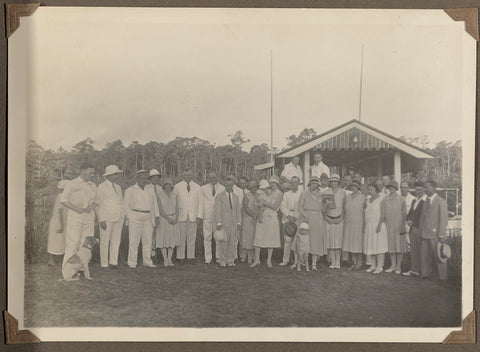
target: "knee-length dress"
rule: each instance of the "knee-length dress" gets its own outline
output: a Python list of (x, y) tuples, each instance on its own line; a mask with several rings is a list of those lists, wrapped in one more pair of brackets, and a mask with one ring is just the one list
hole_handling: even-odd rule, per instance
[(353, 193), (346, 196), (345, 208), (344, 229), (342, 250), (351, 253), (363, 253), (363, 235), (364, 213), (365, 196), (361, 193)]
[[(343, 244), (344, 220), (337, 224), (332, 224), (327, 222), (327, 249), (341, 249)], [(322, 194), (332, 194), (335, 199), (336, 209), (327, 209), (327, 216), (334, 218), (336, 218), (342, 215), (344, 209), (345, 199), (346, 195), (345, 190), (339, 188), (335, 193), (330, 187)]]
[(385, 222), (387, 231), (388, 245), (388, 253), (404, 253), (407, 251), (407, 247), (405, 233), (406, 206), (404, 198), (396, 193), (387, 195), (383, 198), (382, 205), (385, 216)]
[[(242, 224), (241, 239), (240, 243), (242, 249), (254, 249), (254, 245), (255, 231), (257, 221), (249, 215), (244, 211), (242, 211)], [(247, 205), (251, 212), (253, 212), (258, 215), (259, 209), (255, 204), (255, 197), (251, 192), (245, 193), (245, 198), (249, 200)]]
[(364, 242), (363, 246), (365, 255), (376, 255), (386, 253), (388, 250), (388, 243), (386, 225), (382, 222), (381, 230), (378, 234), (377, 231), (378, 226), (381, 216), (381, 205), (383, 197), (378, 197), (372, 202), (370, 198), (366, 200), (365, 217), (365, 227)]
[[(180, 241), (180, 234), (178, 221), (176, 224), (171, 224), (162, 216), (160, 216), (160, 222), (157, 228), (155, 236), (156, 248), (174, 248)], [(156, 192), (159, 201), (159, 205), (165, 213), (173, 218), (175, 217), (177, 209), (177, 198), (176, 194), (172, 191), (169, 195), (163, 190), (161, 189)]]
[[(254, 245), (255, 247), (266, 248), (277, 248), (281, 246), (280, 241), (280, 226), (277, 212), (279, 207), (276, 210), (265, 207), (264, 211), (261, 218), (262, 222), (256, 222)], [(271, 202), (277, 201), (282, 199), (283, 195), (281, 191), (275, 189), (267, 198), (268, 201)]]
[[(56, 197), (53, 209), (49, 224), (49, 230), (47, 242), (47, 252), (54, 255), (60, 255), (64, 254), (65, 250), (65, 232), (66, 228), (67, 218), (68, 209), (63, 206), (60, 202), (61, 193)], [(57, 232), (61, 224), (63, 224), (63, 228), (61, 232)], [(60, 214), (60, 210), (62, 210), (62, 214)], [(60, 218), (62, 215), (62, 219)]]
[[(308, 188), (300, 197), (298, 207), (307, 215), (307, 219), (300, 215), (299, 222), (300, 223), (304, 221), (308, 222), (310, 230), (310, 253), (314, 255), (322, 256), (327, 254), (327, 233), (326, 222), (322, 210), (322, 198), (321, 191), (314, 195)], [(292, 248), (296, 248), (297, 235), (292, 244)]]

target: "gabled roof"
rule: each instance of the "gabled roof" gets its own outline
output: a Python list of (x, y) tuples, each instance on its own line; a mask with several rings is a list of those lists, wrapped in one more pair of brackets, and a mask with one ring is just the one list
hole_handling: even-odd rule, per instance
[[(276, 157), (293, 157), (322, 144), (340, 135), (348, 134), (349, 130), (359, 130), (363, 134), (369, 136), (371, 143), (376, 143), (377, 149), (385, 149), (387, 148), (399, 150), (416, 158), (421, 159), (425, 159), (434, 158), (434, 156), (423, 150), (386, 133), (358, 120), (354, 119), (321, 134), (297, 146), (288, 149), (277, 154)], [(349, 149), (344, 147), (349, 143), (343, 143), (344, 149)], [(335, 146), (330, 143), (330, 147), (334, 148)]]

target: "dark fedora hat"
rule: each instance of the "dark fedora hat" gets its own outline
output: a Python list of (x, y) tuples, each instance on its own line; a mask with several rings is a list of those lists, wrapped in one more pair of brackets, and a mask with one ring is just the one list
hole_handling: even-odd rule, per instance
[(287, 223), (286, 223), (284, 228), (285, 234), (289, 237), (294, 237), (297, 231), (297, 226), (294, 222), (290, 221)]

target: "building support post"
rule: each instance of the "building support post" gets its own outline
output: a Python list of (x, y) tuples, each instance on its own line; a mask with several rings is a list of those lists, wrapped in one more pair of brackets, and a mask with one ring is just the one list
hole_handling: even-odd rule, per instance
[(394, 156), (394, 178), (396, 181), (400, 183), (401, 181), (401, 155), (400, 151), (395, 151)]
[(304, 177), (304, 188), (305, 190), (307, 186), (310, 179), (310, 152), (307, 150), (304, 154), (304, 165), (303, 169)]

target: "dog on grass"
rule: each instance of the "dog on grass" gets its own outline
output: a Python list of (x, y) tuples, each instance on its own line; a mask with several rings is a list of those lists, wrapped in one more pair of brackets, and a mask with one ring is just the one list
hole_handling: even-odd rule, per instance
[(89, 271), (89, 263), (92, 256), (91, 251), (94, 246), (99, 243), (99, 240), (93, 236), (90, 236), (85, 239), (83, 246), (79, 249), (77, 253), (73, 255), (67, 260), (63, 266), (62, 271), (63, 280), (68, 281), (79, 280), (80, 272), (83, 268), (84, 274), (86, 279), (91, 279)]

